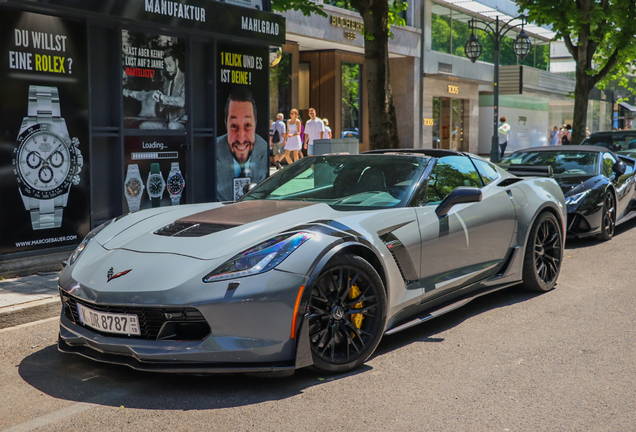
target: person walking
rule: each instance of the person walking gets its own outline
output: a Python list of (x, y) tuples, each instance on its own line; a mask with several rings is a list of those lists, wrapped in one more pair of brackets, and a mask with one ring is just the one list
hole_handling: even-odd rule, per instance
[(284, 156), (285, 151), (284, 148), (285, 140), (285, 136), (287, 132), (287, 128), (284, 121), (284, 116), (282, 113), (278, 113), (276, 122), (273, 123), (272, 128), (272, 133), (271, 144), (273, 153), (274, 161), (277, 170), (280, 170), (282, 167), (280, 162)]
[(559, 142), (560, 132), (557, 126), (554, 126), (554, 128), (552, 132), (551, 131), (550, 146), (555, 146), (559, 145)]
[(571, 143), (571, 125), (568, 124), (562, 132), (561, 135), (561, 145), (570, 145)]
[(319, 118), (317, 116), (316, 110), (313, 108), (309, 108), (308, 112), (311, 119), (307, 121), (305, 125), (305, 139), (304, 148), (307, 149), (307, 155), (312, 157), (314, 153), (313, 148), (314, 140), (319, 139), (323, 139), (325, 132), (325, 127), (323, 121)]
[(329, 126), (329, 122), (327, 118), (324, 118), (322, 119), (325, 127), (325, 139), (332, 139), (332, 130)]
[(301, 132), (301, 122), (298, 118), (298, 110), (293, 108), (290, 112), (290, 118), (287, 122), (287, 132), (285, 136), (286, 143), (284, 148), (285, 152), (284, 157), (288, 164), (290, 164), (298, 160), (298, 153), (301, 149), (302, 143), (300, 136)]
[(504, 115), (500, 119), (501, 124), (498, 129), (499, 144), (500, 150), (500, 158), (503, 158), (505, 153), (506, 147), (507, 147), (508, 135), (511, 129), (510, 125), (507, 123), (507, 119)]

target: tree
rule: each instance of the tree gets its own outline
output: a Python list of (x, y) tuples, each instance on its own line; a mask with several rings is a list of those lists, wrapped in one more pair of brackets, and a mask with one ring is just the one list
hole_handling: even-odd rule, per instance
[[(361, 14), (364, 23), (365, 77), (367, 85), (369, 120), (369, 136), (371, 149), (391, 148), (399, 148), (399, 141), (396, 115), (390, 81), (388, 50), (388, 40), (392, 37), (391, 30), (391, 25), (405, 25), (404, 21), (400, 14), (408, 6), (404, 0), (345, 0)], [(313, 13), (326, 17), (321, 5), (305, 0), (272, 0), (272, 8), (277, 11), (295, 10), (300, 11), (307, 16)]]
[(621, 77), (630, 69), (632, 60), (636, 55), (636, 0), (516, 0), (520, 9), (528, 12), (529, 20), (540, 25), (548, 24), (556, 34), (555, 39), (563, 39), (568, 50), (576, 63), (576, 78), (572, 144), (578, 144), (584, 139), (589, 95), (595, 85), (603, 86), (609, 80)]

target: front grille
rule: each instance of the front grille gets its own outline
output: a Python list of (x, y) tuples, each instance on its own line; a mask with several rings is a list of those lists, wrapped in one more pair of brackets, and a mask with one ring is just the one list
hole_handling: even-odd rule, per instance
[(153, 233), (157, 235), (175, 237), (200, 237), (222, 231), (237, 226), (235, 225), (205, 223), (176, 222), (159, 229)]
[[(77, 298), (61, 290), (62, 300), (66, 306), (65, 311), (66, 317), (79, 325), (89, 329), (94, 332), (109, 337), (117, 337), (130, 339), (167, 340), (200, 340), (206, 337), (210, 332), (210, 328), (202, 314), (196, 308), (170, 308), (114, 306), (99, 304), (94, 304)], [(97, 311), (114, 313), (133, 314), (138, 315), (141, 335), (124, 335), (102, 332), (83, 325), (79, 319), (77, 303)]]

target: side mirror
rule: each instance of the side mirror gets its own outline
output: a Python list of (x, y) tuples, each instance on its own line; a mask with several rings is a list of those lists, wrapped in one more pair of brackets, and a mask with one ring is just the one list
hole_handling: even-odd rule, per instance
[(620, 161), (620, 160), (614, 164), (611, 170), (619, 176), (621, 176), (625, 173), (626, 169), (624, 162)]
[(251, 190), (256, 186), (257, 186), (257, 183), (250, 183), (243, 186), (243, 194), (245, 194), (249, 192)]
[(445, 217), (453, 206), (458, 204), (478, 202), (482, 201), (482, 194), (481, 190), (475, 187), (470, 187), (460, 186), (451, 191), (438, 206), (435, 211), (439, 218)]

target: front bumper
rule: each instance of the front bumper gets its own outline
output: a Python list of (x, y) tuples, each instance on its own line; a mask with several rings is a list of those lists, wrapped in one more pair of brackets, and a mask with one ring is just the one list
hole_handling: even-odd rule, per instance
[[(228, 282), (206, 285), (205, 289), (211, 293), (209, 301), (196, 303), (189, 302), (186, 295), (181, 296), (184, 301), (180, 304), (159, 305), (130, 302), (106, 303), (88, 300), (81, 289), (71, 294), (62, 288), (62, 298), (74, 297), (75, 303), (65, 301), (61, 315), (58, 347), (61, 352), (77, 354), (101, 362), (128, 366), (137, 370), (180, 373), (266, 373), (276, 375), (292, 373), (296, 366), (297, 339), (291, 339), (291, 328), (295, 301), (300, 287), (306, 284), (306, 276), (273, 270), (265, 274), (241, 279), (239, 287), (232, 290), (226, 289)], [(174, 308), (179, 307), (198, 310), (209, 326), (209, 334), (198, 340), (161, 339), (160, 334), (150, 332), (142, 337), (131, 337), (99, 333), (81, 323), (70, 309), (77, 301), (97, 309), (127, 307), (131, 305), (148, 309)]]
[(581, 238), (599, 234), (601, 231), (602, 207), (596, 207), (598, 208), (586, 209), (568, 209), (567, 222), (567, 236), (573, 238)]

